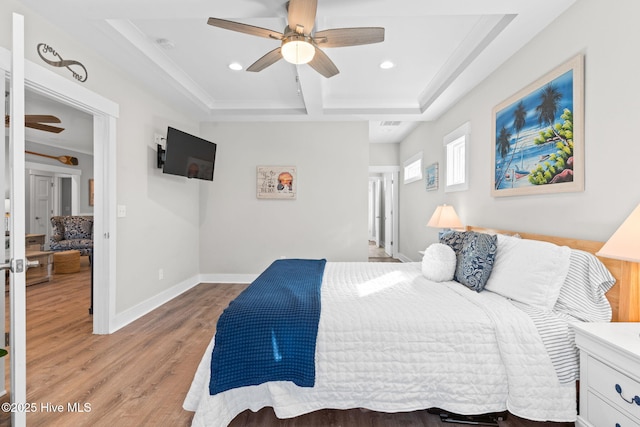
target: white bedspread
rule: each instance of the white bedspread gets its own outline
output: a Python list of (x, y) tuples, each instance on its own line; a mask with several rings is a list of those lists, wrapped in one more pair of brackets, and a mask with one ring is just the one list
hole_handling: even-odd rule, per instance
[(575, 383), (561, 384), (531, 319), (507, 300), (491, 292), (476, 293), (455, 282), (433, 283), (423, 277), (419, 263), (327, 263), (322, 288), (322, 308), (316, 348), (316, 385), (312, 388), (301, 388), (287, 382), (276, 382), (230, 390), (214, 396), (209, 396), (208, 387), (212, 342), (203, 357), (183, 405), (186, 410), (195, 411), (193, 426), (226, 426), (238, 414), (247, 409), (256, 411), (265, 406), (273, 407), (278, 418), (288, 418), (324, 408), (346, 409), (359, 407), (384, 412), (408, 411), (436, 407), (463, 414), (473, 414), (508, 410), (517, 416), (538, 421), (574, 421), (576, 417)]

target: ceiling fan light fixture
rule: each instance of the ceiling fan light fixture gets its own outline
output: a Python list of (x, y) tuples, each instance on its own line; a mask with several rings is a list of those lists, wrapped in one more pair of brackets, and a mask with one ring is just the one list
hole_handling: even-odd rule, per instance
[(281, 48), (281, 54), (286, 61), (293, 64), (305, 64), (311, 61), (315, 54), (315, 48), (310, 41), (310, 38), (299, 34), (295, 34), (289, 36), (284, 39)]

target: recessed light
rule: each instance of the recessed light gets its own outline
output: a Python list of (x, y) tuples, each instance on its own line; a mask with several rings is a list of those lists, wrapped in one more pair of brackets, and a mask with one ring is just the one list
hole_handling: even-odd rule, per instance
[(389, 61), (385, 61), (380, 64), (380, 68), (385, 69), (390, 69), (394, 67), (395, 65), (393, 62)]
[(236, 62), (229, 64), (228, 66), (230, 69), (235, 71), (239, 71), (243, 69), (242, 65)]

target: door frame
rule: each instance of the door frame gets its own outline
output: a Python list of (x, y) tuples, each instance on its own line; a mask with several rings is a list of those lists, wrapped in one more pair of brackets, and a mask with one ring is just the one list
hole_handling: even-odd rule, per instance
[(59, 196), (60, 178), (70, 178), (72, 186), (71, 190), (73, 195), (72, 202), (72, 208), (71, 215), (79, 215), (80, 209), (79, 210), (81, 195), (80, 191), (82, 172), (81, 170), (61, 166), (35, 163), (27, 161), (25, 164), (25, 169), (27, 174), (49, 174), (54, 177), (54, 212), (56, 215), (60, 215), (59, 206)]
[[(94, 279), (93, 330), (94, 334), (108, 334), (112, 332), (115, 317), (116, 261), (115, 257), (116, 241), (116, 217), (111, 213), (115, 211), (116, 189), (116, 121), (119, 115), (119, 106), (112, 101), (25, 58), (24, 88), (93, 115), (94, 165), (95, 193), (94, 218), (94, 238), (93, 275)], [(0, 69), (5, 71), (5, 79), (10, 75), (12, 52), (0, 46)]]
[[(71, 191), (72, 195), (71, 208), (71, 215), (80, 215), (79, 209), (81, 196), (80, 192), (82, 172), (81, 170), (70, 168), (63, 166), (52, 165), (35, 163), (26, 161), (25, 164), (25, 171), (27, 176), (31, 179), (32, 175), (45, 175), (53, 177), (52, 205), (53, 209), (53, 215), (61, 215), (60, 200), (60, 196), (61, 178), (67, 178), (71, 179)], [(30, 200), (33, 193), (33, 188), (30, 188)], [(32, 201), (31, 199), (29, 209), (31, 218), (31, 207)], [(49, 233), (51, 230), (50, 223), (49, 225)], [(48, 240), (46, 240), (47, 244), (48, 247)]]
[[(25, 176), (24, 171), (25, 147), (24, 104), (25, 100), (24, 16), (12, 13), (12, 50), (8, 58), (8, 63), (1, 68), (4, 86), (8, 77), (11, 94), (9, 112), (12, 119), (12, 124), (9, 129), (10, 186), (8, 186), (11, 200), (10, 215), (10, 281), (10, 323), (9, 351), (10, 359), (10, 400), (12, 404), (26, 404), (26, 276), (27, 262), (25, 254), (25, 213)], [(19, 427), (26, 426), (26, 411), (11, 411), (11, 424)]]

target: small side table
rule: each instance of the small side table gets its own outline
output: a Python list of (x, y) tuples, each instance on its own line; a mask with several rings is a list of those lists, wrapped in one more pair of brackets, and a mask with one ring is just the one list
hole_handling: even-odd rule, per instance
[(640, 323), (582, 323), (573, 325), (576, 335), (576, 344), (580, 350), (580, 391), (579, 414), (576, 425), (581, 427), (616, 426), (640, 426)]
[(45, 234), (25, 234), (25, 243), (26, 251), (37, 251), (35, 250), (43, 251), (45, 243)]

